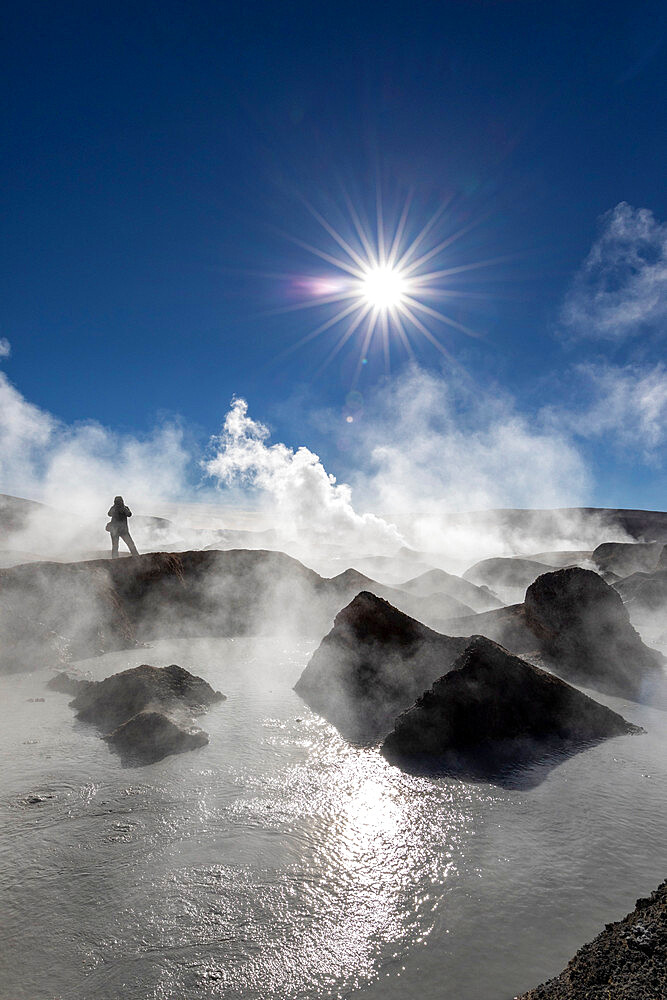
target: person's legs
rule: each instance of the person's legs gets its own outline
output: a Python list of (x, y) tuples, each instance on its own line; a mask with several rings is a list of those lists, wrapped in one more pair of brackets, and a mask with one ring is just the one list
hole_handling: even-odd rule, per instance
[(118, 533), (112, 531), (111, 533), (110, 531), (112, 547), (111, 556), (113, 558), (117, 558), (118, 556), (119, 537)]
[(122, 537), (132, 555), (139, 555), (138, 551), (128, 530), (127, 532), (123, 533)]

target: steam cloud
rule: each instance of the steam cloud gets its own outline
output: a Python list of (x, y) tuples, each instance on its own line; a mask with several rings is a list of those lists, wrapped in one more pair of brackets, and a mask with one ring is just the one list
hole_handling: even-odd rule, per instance
[(259, 489), (267, 494), (275, 521), (294, 543), (300, 539), (338, 544), (352, 548), (364, 546), (373, 551), (395, 549), (404, 541), (395, 526), (373, 514), (359, 514), (353, 509), (351, 488), (326, 471), (318, 456), (305, 447), (294, 450), (281, 443), (268, 444), (269, 429), (249, 417), (247, 403), (242, 399), (235, 399), (226, 417), (221, 435), (214, 440), (216, 455), (205, 463), (206, 472), (226, 485), (238, 481)]

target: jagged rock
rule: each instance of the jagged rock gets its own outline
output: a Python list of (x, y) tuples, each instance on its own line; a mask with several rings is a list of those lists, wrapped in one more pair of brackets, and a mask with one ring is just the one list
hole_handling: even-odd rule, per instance
[(520, 1000), (615, 1000), (656, 1000), (667, 997), (667, 881), (663, 881), (650, 897), (638, 899), (634, 910), (620, 921), (607, 924), (604, 930), (591, 942), (584, 945), (571, 960), (560, 975), (515, 999)]
[(630, 623), (627, 611), (618, 593), (594, 572), (575, 567), (542, 575), (528, 588), (524, 604), (527, 624), (539, 640), (542, 652), (554, 660), (559, 673), (583, 683), (602, 687), (626, 696), (637, 697), (662, 683), (664, 660), (660, 653), (646, 646)]
[(149, 707), (164, 710), (180, 710), (199, 715), (210, 705), (226, 699), (220, 692), (214, 690), (206, 681), (175, 664), (160, 668), (144, 664), (113, 675), (99, 682), (80, 680), (76, 696), (70, 704), (80, 720), (94, 724), (107, 731), (115, 728)]
[(368, 592), (361, 592), (337, 615), (332, 629), (316, 650), (294, 688), (314, 710), (320, 713), (347, 735), (358, 739), (373, 740), (387, 732), (397, 714), (411, 704), (419, 694), (448, 669), (465, 646), (468, 640), (440, 635), (391, 606), (388, 602)]
[(465, 775), (486, 774), (539, 759), (557, 749), (561, 752), (617, 735), (642, 731), (619, 716), (553, 675), (530, 664), (483, 636), (474, 636), (450, 670), (419, 697), (413, 706), (397, 718), (393, 729), (383, 742), (382, 753), (393, 762), (435, 758), (443, 768)]
[(155, 711), (141, 711), (120, 725), (104, 738), (125, 762), (135, 762), (141, 764), (154, 763), (170, 755), (187, 751), (206, 745), (209, 741), (208, 734), (197, 727), (186, 727), (176, 722), (163, 713)]
[(606, 580), (610, 574), (620, 579), (637, 572), (644, 572), (651, 573), (657, 568), (660, 557), (664, 547), (661, 542), (636, 543), (626, 543), (608, 542), (600, 545), (594, 550), (591, 556), (592, 561)]

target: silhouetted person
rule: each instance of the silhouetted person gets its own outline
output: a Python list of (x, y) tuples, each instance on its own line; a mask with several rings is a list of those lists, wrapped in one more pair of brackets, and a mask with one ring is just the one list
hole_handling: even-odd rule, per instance
[(108, 512), (108, 516), (112, 519), (105, 528), (110, 532), (112, 545), (112, 558), (118, 558), (118, 552), (119, 538), (123, 539), (133, 556), (139, 554), (129, 532), (127, 519), (132, 516), (132, 512), (124, 503), (122, 496), (115, 496), (113, 505)]

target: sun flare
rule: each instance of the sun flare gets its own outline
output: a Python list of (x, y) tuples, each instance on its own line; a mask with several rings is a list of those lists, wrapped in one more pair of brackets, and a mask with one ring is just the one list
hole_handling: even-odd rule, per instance
[(425, 340), (452, 363), (457, 364), (433, 328), (446, 327), (472, 337), (480, 336), (457, 318), (461, 300), (475, 297), (473, 292), (461, 290), (459, 276), (496, 261), (480, 260), (464, 263), (453, 257), (453, 246), (478, 223), (470, 220), (457, 229), (447, 214), (448, 203), (442, 204), (418, 231), (409, 222), (410, 198), (394, 219), (388, 218), (378, 196), (376, 225), (372, 227), (365, 221), (350, 199), (345, 195), (348, 216), (344, 235), (311, 206), (306, 207), (336, 245), (328, 251), (293, 237), (292, 241), (327, 264), (327, 268), (319, 273), (292, 278), (292, 289), (299, 301), (284, 311), (321, 307), (328, 312), (327, 318), (283, 353), (289, 353), (329, 331), (333, 331), (330, 350), (314, 374), (321, 372), (353, 337), (358, 341), (359, 351), (355, 383), (375, 343), (379, 341), (388, 372), (392, 345), (401, 347), (410, 358), (415, 356), (413, 340)]
[(401, 304), (406, 287), (406, 281), (402, 272), (390, 266), (386, 265), (376, 267), (368, 271), (361, 283), (361, 290), (364, 298), (371, 306), (379, 310), (386, 310), (396, 307)]

